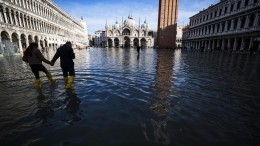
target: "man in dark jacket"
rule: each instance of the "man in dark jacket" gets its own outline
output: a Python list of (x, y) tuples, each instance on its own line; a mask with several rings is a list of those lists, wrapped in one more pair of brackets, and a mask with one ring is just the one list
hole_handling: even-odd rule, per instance
[(60, 65), (62, 69), (63, 73), (63, 75), (65, 83), (65, 87), (67, 88), (71, 88), (74, 81), (75, 74), (74, 65), (73, 59), (75, 59), (75, 55), (73, 51), (71, 42), (66, 42), (66, 44), (65, 44), (59, 48), (58, 49), (51, 62), (54, 63), (55, 63), (58, 58), (60, 57)]

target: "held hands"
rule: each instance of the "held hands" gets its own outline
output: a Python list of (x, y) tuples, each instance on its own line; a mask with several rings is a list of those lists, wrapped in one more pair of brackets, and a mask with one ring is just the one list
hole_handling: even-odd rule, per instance
[(54, 66), (54, 63), (53, 62), (49, 62), (50, 65), (53, 66)]

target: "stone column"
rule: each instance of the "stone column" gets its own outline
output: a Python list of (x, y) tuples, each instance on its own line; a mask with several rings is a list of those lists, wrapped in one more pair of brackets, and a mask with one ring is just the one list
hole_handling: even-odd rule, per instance
[(229, 30), (235, 30), (234, 25), (234, 19), (232, 19), (231, 22), (231, 29)]
[(221, 34), (222, 32), (222, 24), (223, 22), (220, 23), (220, 29), (219, 27)]
[(237, 28), (238, 30), (241, 29), (241, 25), (242, 21), (241, 17), (238, 18), (238, 23)]
[(213, 40), (212, 49), (213, 51), (215, 48), (216, 40)]
[(260, 12), (258, 12), (257, 14), (256, 12), (256, 17), (254, 21), (253, 27), (257, 26), (258, 21), (260, 21), (259, 18)]
[(218, 38), (217, 42), (217, 46), (219, 49), (220, 45), (220, 40)]
[(18, 21), (18, 25), (21, 26), (22, 26), (21, 20), (20, 17), (20, 13), (18, 11), (18, 19), (17, 17)]
[(225, 39), (222, 39), (221, 48), (221, 50), (224, 50), (225, 48)]
[(21, 54), (22, 54), (24, 50), (23, 49), (21, 41), (21, 36), (19, 36), (18, 41), (19, 49)]
[(228, 40), (227, 46), (229, 51), (232, 50), (231, 45), (231, 39), (229, 37)]
[(245, 28), (248, 28), (249, 26), (249, 21), (250, 23), (249, 19), (249, 15), (246, 16)]
[(234, 51), (237, 50), (237, 38), (235, 38), (233, 48)]
[(228, 27), (228, 21), (225, 21), (225, 27), (224, 31), (226, 32)]
[(252, 46), (253, 48), (253, 39), (255, 38), (251, 37), (250, 38), (249, 51)]
[(9, 23), (7, 18), (6, 11), (5, 7), (3, 7), (4, 11), (3, 9), (5, 23)]
[(9, 15), (10, 21), (13, 26), (14, 23), (13, 22), (11, 10), (9, 8)]
[(209, 39), (208, 45), (208, 49), (213, 49), (211, 48), (212, 46), (211, 39), (210, 41)]
[(244, 47), (245, 43), (245, 38), (242, 38), (241, 46), (240, 47), (240, 51), (243, 51), (245, 46)]

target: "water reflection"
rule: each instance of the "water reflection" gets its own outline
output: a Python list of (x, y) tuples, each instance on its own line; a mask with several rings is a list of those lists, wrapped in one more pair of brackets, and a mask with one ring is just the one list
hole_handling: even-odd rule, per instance
[(73, 124), (73, 123), (81, 120), (81, 113), (79, 111), (79, 106), (81, 102), (81, 100), (77, 97), (77, 93), (76, 93), (75, 89), (67, 89), (66, 91), (66, 95), (67, 95), (64, 101), (65, 105), (65, 109), (68, 114), (68, 120), (67, 118), (68, 123)]
[[(152, 98), (151, 102), (150, 109), (155, 115), (155, 117), (150, 120), (150, 123), (145, 124), (145, 123), (141, 125), (143, 130), (144, 135), (147, 141), (153, 141), (158, 144), (162, 144), (167, 145), (171, 144), (171, 136), (169, 132), (168, 133), (168, 128), (167, 123), (171, 120), (169, 111), (171, 110), (171, 102), (172, 98), (171, 95), (172, 83), (172, 79), (174, 63), (174, 55), (175, 57), (174, 51), (170, 50), (160, 50), (162, 51), (157, 51), (157, 62), (156, 66), (155, 87), (155, 97)], [(148, 127), (152, 129), (154, 135), (148, 134)]]
[[(132, 145), (152, 146), (159, 145), (181, 145), (185, 146), (196, 145), (220, 145), (224, 146), (237, 145), (256, 145), (259, 141), (259, 137), (260, 109), (260, 75), (259, 56), (249, 56), (242, 54), (208, 53), (185, 52), (169, 50), (144, 49), (138, 54), (135, 49), (96, 48), (85, 50), (76, 50), (75, 68), (77, 76), (75, 80), (74, 89), (70, 90), (65, 90), (59, 63), (54, 66), (47, 66), (57, 80), (56, 86), (50, 86), (46, 77), (43, 77), (43, 87), (41, 91), (35, 91), (33, 84), (33, 76), (28, 65), (24, 64), (18, 56), (0, 58), (0, 112), (0, 145), (91, 145), (95, 146), (100, 145)], [(50, 54), (50, 58), (54, 55)]]
[(37, 102), (37, 109), (38, 109), (35, 115), (36, 115), (36, 118), (41, 120), (42, 122), (42, 124), (47, 124), (50, 119), (54, 117), (54, 110), (52, 106), (53, 104), (52, 97), (49, 97), (44, 94), (42, 90), (38, 90), (37, 93), (38, 91)]

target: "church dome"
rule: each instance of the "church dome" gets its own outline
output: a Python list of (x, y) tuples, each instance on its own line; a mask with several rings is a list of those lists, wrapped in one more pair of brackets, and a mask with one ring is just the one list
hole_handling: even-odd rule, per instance
[(135, 28), (136, 27), (136, 23), (133, 18), (129, 15), (127, 20), (124, 21), (124, 26), (129, 26), (127, 27)]
[(118, 24), (117, 20), (114, 26), (115, 29), (119, 29), (120, 27), (119, 22)]
[(141, 28), (144, 29), (148, 29), (148, 24), (145, 19), (144, 24), (141, 25)]

